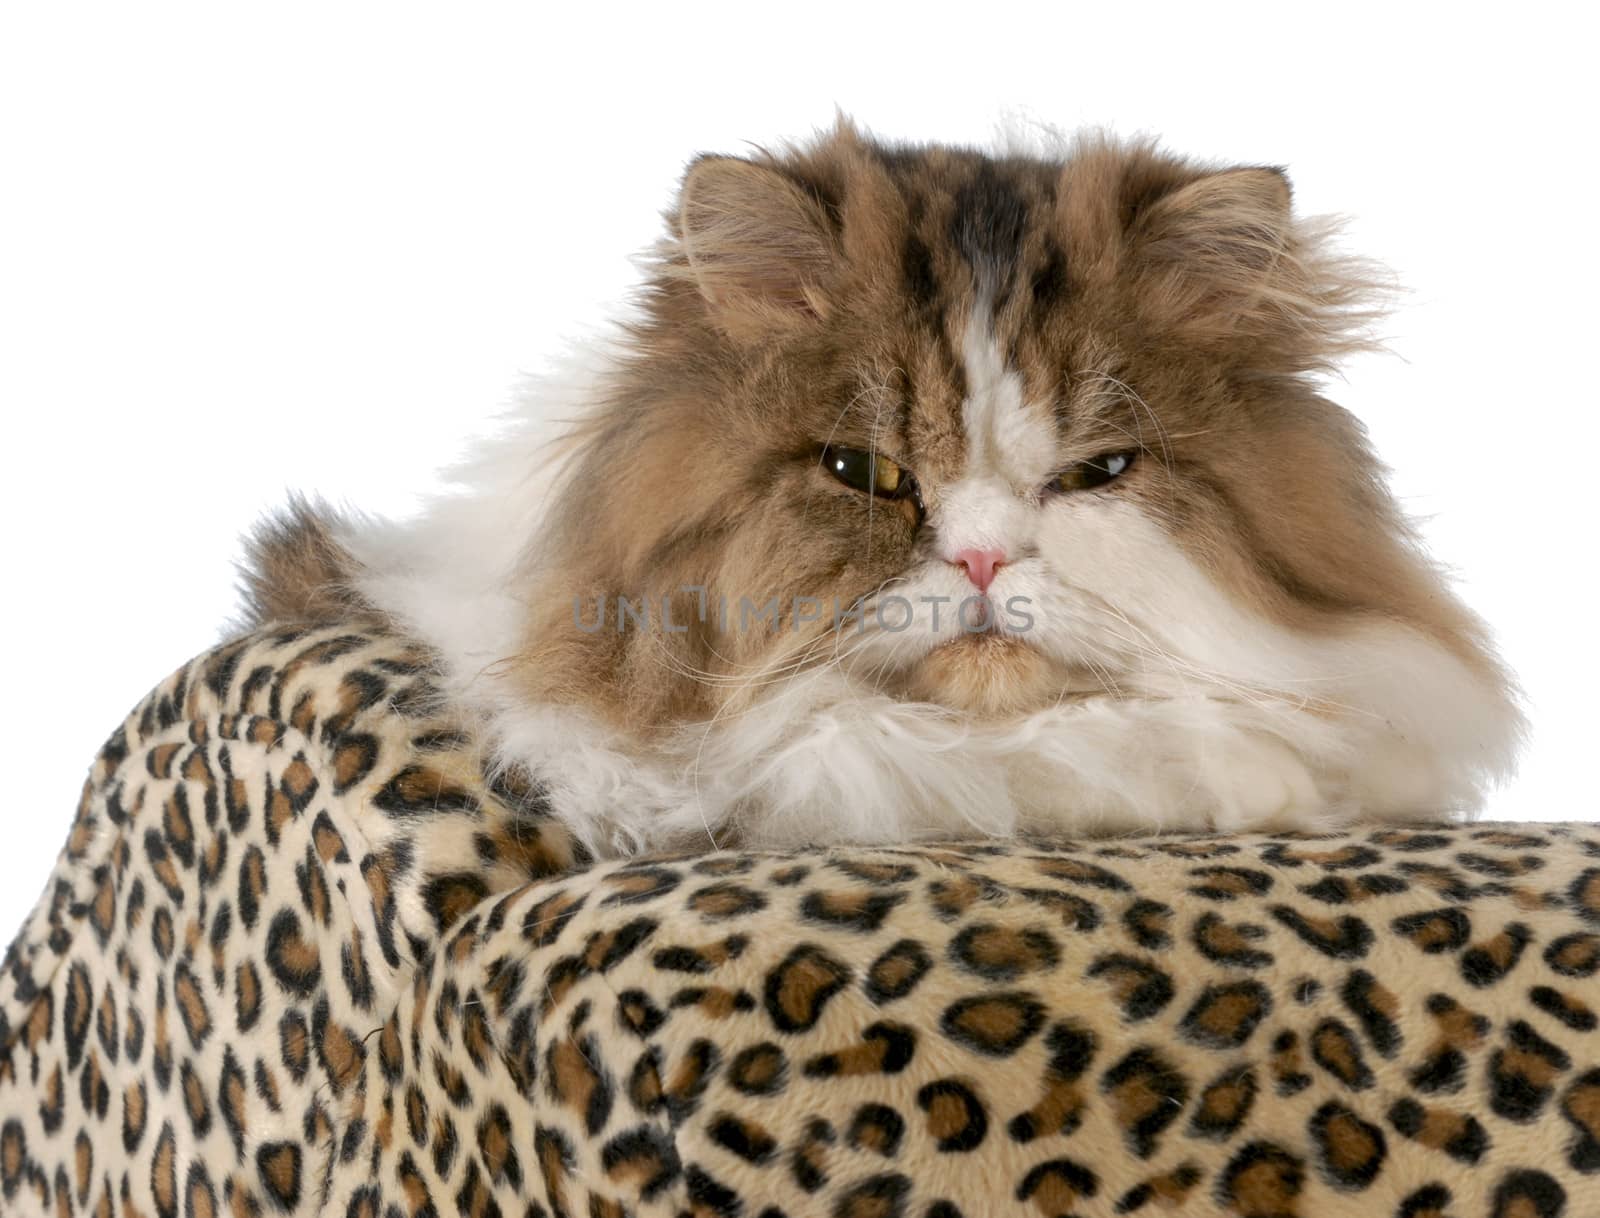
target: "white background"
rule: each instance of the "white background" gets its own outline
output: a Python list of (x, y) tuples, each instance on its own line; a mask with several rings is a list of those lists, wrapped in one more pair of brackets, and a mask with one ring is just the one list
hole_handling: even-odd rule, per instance
[(15, 5), (0, 12), (0, 494), (7, 647), (0, 731), (6, 766), (0, 875), (0, 942), (34, 901), (69, 822), (87, 760), (146, 688), (215, 639), (232, 610), (237, 534), (293, 487), (389, 514), (409, 511), (442, 465), (503, 406), (518, 377), (600, 320), (634, 278), (628, 256), (651, 241), (685, 160), (697, 150), (732, 151), (830, 124), (836, 105), (884, 136), (983, 142), (1009, 110), (1055, 124), (1160, 133), (1174, 149), (1206, 157), (1289, 166), (1303, 210), (1348, 212), (1352, 245), (1393, 265), (1411, 292), (1387, 329), (1395, 356), (1361, 359), (1335, 394), (1369, 423), (1405, 503), (1498, 634), (1528, 693), (1535, 732), (1518, 781), (1494, 799), (1492, 814), (1518, 818), (1594, 818), (1593, 465), (1599, 432), (1593, 363), (1597, 274), (1591, 32), (1572, 27), (1581, 6), (1524, 4), (1490, 22), (1464, 6), (1098, 5), (907, 7), (904, 17), (864, 5), (654, 5), (638, 13), (600, 5)]

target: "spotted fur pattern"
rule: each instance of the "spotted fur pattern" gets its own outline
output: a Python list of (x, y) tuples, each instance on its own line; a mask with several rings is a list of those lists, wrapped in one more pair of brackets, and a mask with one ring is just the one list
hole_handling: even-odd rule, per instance
[(157, 1216), (318, 1212), (347, 1090), (360, 1077), (370, 1034), (391, 1011), (417, 961), (429, 958), (441, 929), (492, 891), (571, 868), (574, 854), (534, 788), (485, 778), (471, 736), (441, 709), (429, 678), (429, 658), (381, 631), (264, 631), (208, 653), (167, 679), (117, 729), (93, 766), (65, 849), (38, 905), (8, 953), (0, 982), (0, 1214)]
[(1581, 1218), (1600, 1174), (1600, 829), (1582, 824), (1361, 829), (1337, 836), (1253, 835), (664, 856), (590, 866), (575, 855), (534, 778), (486, 775), (472, 727), (439, 704), (426, 655), (373, 626), (312, 632), (266, 630), (207, 654), (161, 685), (117, 731), (95, 765), (60, 865), (0, 973), (0, 1206), (5, 1214), (404, 1216), (850, 1218), (1160, 1215), (1325, 1218)]

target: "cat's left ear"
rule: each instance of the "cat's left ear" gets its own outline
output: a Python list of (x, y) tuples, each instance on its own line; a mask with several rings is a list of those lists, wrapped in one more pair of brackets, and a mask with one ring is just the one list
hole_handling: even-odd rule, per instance
[(1212, 306), (1244, 305), (1291, 251), (1294, 241), (1290, 184), (1279, 169), (1251, 167), (1225, 170), (1205, 175), (1158, 198), (1139, 213), (1132, 236), (1146, 271), (1180, 277), (1211, 298)]
[(1334, 227), (1326, 222), (1297, 220), (1292, 213), (1290, 182), (1280, 169), (1251, 167), (1208, 173), (1169, 191), (1139, 210), (1131, 227), (1140, 308), (1159, 328), (1236, 354), (1274, 371), (1294, 372), (1327, 366), (1336, 357), (1370, 343), (1370, 325), (1381, 315), (1382, 295), (1374, 268), (1338, 253), (1329, 243)]
[(735, 338), (752, 339), (826, 316), (827, 304), (821, 288), (838, 259), (833, 229), (820, 202), (782, 172), (740, 158), (708, 156), (698, 159), (688, 170), (680, 195), (677, 218), (677, 242), (689, 270), (719, 327)]

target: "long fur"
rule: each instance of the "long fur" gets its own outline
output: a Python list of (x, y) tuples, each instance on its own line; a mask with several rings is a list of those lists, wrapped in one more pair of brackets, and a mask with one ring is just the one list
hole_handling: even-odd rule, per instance
[[(614, 333), (526, 392), (522, 409), (452, 477), (457, 487), (409, 524), (333, 518), (300, 502), (256, 538), (249, 587), (259, 620), (380, 611), (435, 649), (445, 692), (476, 720), (500, 764), (529, 767), (582, 841), (601, 854), (679, 845), (777, 844), (1181, 828), (1324, 827), (1358, 816), (1391, 820), (1469, 813), (1513, 765), (1522, 726), (1513, 691), (1478, 621), (1455, 600), (1389, 497), (1360, 427), (1305, 379), (1371, 338), (1374, 274), (1330, 245), (1325, 226), (1291, 216), (1288, 183), (1277, 170), (1200, 168), (1143, 145), (1088, 138), (1057, 159), (883, 147), (845, 126), (819, 141), (744, 161), (703, 157), (692, 168), (638, 306)], [(683, 597), (684, 584), (755, 593), (835, 591), (868, 610), (892, 592), (959, 599), (970, 590), (954, 555), (962, 544), (1009, 548), (997, 585), (1039, 609), (1039, 629), (973, 646), (919, 608), (911, 632), (864, 631), (574, 630), (574, 596)], [(827, 480), (808, 445), (887, 442), (886, 414), (925, 431), (916, 451), (927, 511), (862, 497)], [(1037, 490), (1066, 459), (1135, 444), (1138, 472), (1108, 493), (1044, 499)]]
[(241, 599), (245, 609), (241, 625), (247, 629), (272, 621), (327, 623), (364, 611), (352, 586), (357, 564), (338, 536), (351, 528), (330, 505), (293, 493), (285, 507), (262, 521), (245, 537), (243, 558), (239, 565)]

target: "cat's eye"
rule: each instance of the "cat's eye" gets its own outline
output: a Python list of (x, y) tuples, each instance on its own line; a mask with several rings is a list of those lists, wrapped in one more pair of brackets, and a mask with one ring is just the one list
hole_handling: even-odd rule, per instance
[(1124, 474), (1131, 468), (1137, 457), (1137, 451), (1128, 450), (1106, 453), (1075, 464), (1057, 475), (1047, 486), (1047, 490), (1058, 492), (1085, 490), (1103, 486)]
[(835, 446), (824, 446), (821, 458), (822, 465), (841, 482), (854, 489), (885, 498), (900, 498), (914, 492), (915, 482), (910, 473), (890, 458), (864, 450)]

